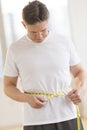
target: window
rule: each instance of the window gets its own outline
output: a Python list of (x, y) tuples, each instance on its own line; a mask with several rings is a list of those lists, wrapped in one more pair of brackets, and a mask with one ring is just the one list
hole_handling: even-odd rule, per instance
[(2, 8), (3, 18), (4, 22), (4, 26), (6, 38), (6, 41), (7, 47), (13, 42), (14, 42), (25, 33), (25, 31), (21, 23), (21, 11), (24, 5), (27, 4), (28, 0), (22, 0), (24, 1), (16, 0), (15, 1), (9, 0), (1, 0)]

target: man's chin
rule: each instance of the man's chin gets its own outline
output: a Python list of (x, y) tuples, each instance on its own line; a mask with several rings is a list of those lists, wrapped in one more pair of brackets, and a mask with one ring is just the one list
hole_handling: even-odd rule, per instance
[(36, 40), (37, 43), (41, 43), (43, 40), (44, 39), (40, 39)]

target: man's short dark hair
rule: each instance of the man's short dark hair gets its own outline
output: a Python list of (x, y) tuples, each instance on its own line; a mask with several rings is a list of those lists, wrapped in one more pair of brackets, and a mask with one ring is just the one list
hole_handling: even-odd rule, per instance
[(22, 15), (23, 19), (26, 23), (31, 25), (35, 24), (39, 22), (42, 22), (48, 20), (49, 16), (49, 12), (46, 6), (46, 5), (41, 2), (37, 0), (33, 0), (35, 1), (29, 2), (30, 3), (26, 5), (23, 9)]

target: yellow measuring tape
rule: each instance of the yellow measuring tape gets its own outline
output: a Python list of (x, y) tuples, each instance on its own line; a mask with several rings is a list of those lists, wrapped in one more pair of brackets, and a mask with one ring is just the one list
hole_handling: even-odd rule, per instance
[[(62, 96), (66, 96), (67, 95), (63, 92), (66, 90), (73, 87), (69, 86), (66, 86), (68, 87), (64, 87), (63, 89), (60, 89), (62, 90), (56, 93), (52, 93), (44, 92), (24, 92), (27, 94), (42, 95), (47, 96), (46, 100), (49, 100), (54, 97)], [(80, 114), (78, 106), (76, 104), (76, 108), (77, 122), (77, 126), (78, 130), (80, 130)]]

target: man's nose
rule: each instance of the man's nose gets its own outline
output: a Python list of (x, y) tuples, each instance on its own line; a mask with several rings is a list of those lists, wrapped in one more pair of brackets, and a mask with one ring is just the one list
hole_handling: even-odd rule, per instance
[(38, 32), (37, 34), (37, 38), (42, 38), (42, 32)]

